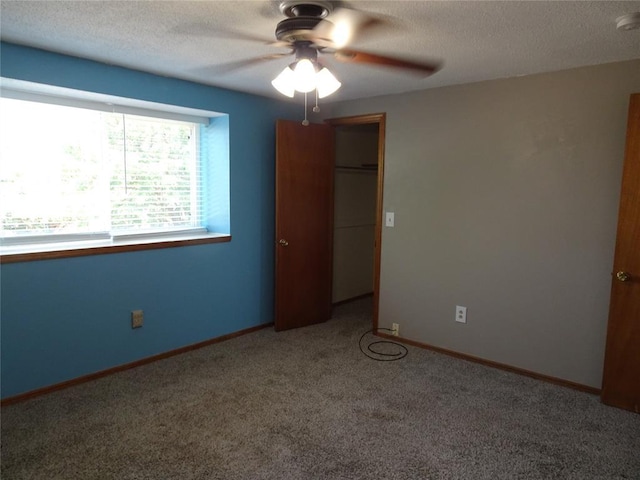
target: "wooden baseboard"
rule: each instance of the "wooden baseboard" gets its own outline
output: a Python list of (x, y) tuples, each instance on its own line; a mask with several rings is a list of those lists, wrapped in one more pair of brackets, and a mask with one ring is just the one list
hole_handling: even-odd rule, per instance
[(542, 374), (500, 363), (438, 347), (427, 344), (382, 333), (378, 333), (375, 335), (391, 340), (396, 341), (450, 356), (460, 359), (477, 363), (494, 368), (507, 371), (557, 385), (600, 396), (601, 390), (597, 388)]
[(252, 327), (225, 335), (200, 342), (159, 354), (148, 357), (129, 363), (79, 377), (73, 379), (6, 398), (0, 401), (0, 407), (3, 407), (25, 401), (36, 397), (88, 382), (110, 375), (181, 354), (208, 346), (257, 331), (268, 327), (273, 326), (273, 322)]

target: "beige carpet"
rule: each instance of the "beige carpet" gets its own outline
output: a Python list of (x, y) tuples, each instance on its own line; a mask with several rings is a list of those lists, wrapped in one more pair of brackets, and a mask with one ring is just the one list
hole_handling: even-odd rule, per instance
[(640, 416), (601, 405), (595, 396), (411, 347), (406, 359), (384, 363), (370, 360), (359, 351), (358, 339), (370, 326), (370, 300), (362, 300), (336, 308), (334, 319), (319, 326), (281, 333), (268, 329), (2, 409), (2, 479), (306, 479), (510, 479), (640, 479)]

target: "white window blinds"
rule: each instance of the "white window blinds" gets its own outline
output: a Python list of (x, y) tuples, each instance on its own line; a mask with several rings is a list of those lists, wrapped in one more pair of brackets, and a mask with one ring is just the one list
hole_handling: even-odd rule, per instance
[(18, 239), (74, 239), (107, 235), (167, 232), (203, 227), (201, 161), (198, 150), (200, 124), (194, 122), (148, 116), (109, 112), (94, 109), (10, 98), (0, 98), (0, 235), (6, 245)]

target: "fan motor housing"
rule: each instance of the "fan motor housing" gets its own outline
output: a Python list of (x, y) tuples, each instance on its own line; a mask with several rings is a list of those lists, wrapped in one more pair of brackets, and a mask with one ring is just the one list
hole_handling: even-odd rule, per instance
[(277, 25), (275, 35), (277, 40), (292, 43), (310, 41), (312, 40), (309, 34), (323, 18), (327, 17), (334, 9), (332, 2), (319, 0), (290, 0), (281, 2), (280, 6), (280, 10), (284, 15), (288, 17)]
[(291, 18), (296, 17), (309, 17), (324, 18), (333, 11), (333, 5), (331, 1), (315, 0), (289, 0), (280, 2), (279, 9), (284, 15)]
[(310, 33), (321, 20), (321, 18), (311, 17), (294, 17), (292, 18), (288, 18), (278, 23), (275, 34), (277, 40), (292, 43), (298, 41), (310, 41)]

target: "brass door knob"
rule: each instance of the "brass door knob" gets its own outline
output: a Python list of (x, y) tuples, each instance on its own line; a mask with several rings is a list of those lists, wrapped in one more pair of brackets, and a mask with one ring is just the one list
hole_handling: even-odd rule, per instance
[(624, 282), (628, 281), (630, 279), (630, 275), (626, 272), (622, 271), (620, 271), (616, 273), (616, 277), (618, 281)]
[(289, 245), (288, 241), (287, 241), (284, 239), (280, 239), (279, 242), (280, 245), (284, 247), (285, 247)]

